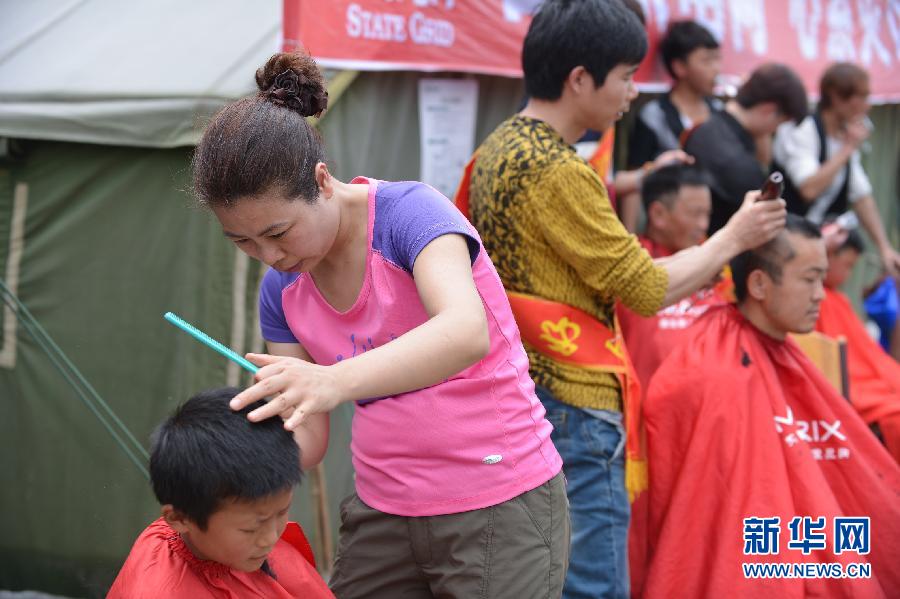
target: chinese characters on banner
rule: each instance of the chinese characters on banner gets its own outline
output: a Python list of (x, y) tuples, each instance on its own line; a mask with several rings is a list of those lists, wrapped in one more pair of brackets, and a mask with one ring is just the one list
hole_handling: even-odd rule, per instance
[[(521, 75), (520, 51), (531, 13), (540, 0), (307, 0), (284, 0), (284, 29), (285, 49), (305, 46), (324, 67), (364, 70), (398, 70), (470, 72), (516, 77)], [(900, 101), (900, 0), (639, 0), (646, 14), (651, 50), (637, 76), (645, 90), (666, 86), (665, 73), (655, 54), (656, 41), (672, 20), (692, 18), (706, 25), (722, 43), (723, 73), (740, 78), (765, 61), (784, 62), (798, 71), (811, 93), (816, 93), (818, 78), (827, 65), (835, 61), (856, 61), (870, 72), (873, 101)]]

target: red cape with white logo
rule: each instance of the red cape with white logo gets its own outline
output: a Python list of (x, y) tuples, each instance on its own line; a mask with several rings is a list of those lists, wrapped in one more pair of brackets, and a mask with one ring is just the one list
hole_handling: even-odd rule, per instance
[(253, 572), (242, 572), (216, 562), (198, 559), (192, 554), (178, 534), (161, 518), (148, 526), (138, 538), (110, 590), (106, 599), (196, 599), (201, 598), (234, 599), (256, 598), (277, 599), (299, 598), (318, 599), (335, 598), (314, 567), (313, 553), (299, 525), (290, 521), (267, 561), (276, 578), (260, 570)]
[(868, 424), (878, 423), (886, 446), (895, 459), (900, 463), (900, 365), (881, 348), (869, 335), (854, 311), (847, 297), (838, 291), (826, 288), (826, 296), (821, 305), (819, 319), (816, 326), (817, 330), (831, 337), (843, 336), (847, 339), (848, 349), (849, 390), (852, 405)]
[[(623, 336), (644, 394), (652, 376), (666, 357), (693, 334), (693, 326), (711, 307), (727, 305), (732, 284), (730, 279), (712, 288), (703, 289), (649, 317), (641, 316), (618, 303), (616, 309)], [(646, 493), (640, 493), (631, 505), (631, 521), (628, 548), (632, 596), (639, 597), (645, 575), (646, 551), (647, 501)], [(639, 241), (653, 259), (670, 256), (674, 253), (668, 248), (644, 236), (639, 236)]]
[[(761, 333), (733, 306), (713, 309), (699, 324), (693, 342), (681, 346), (663, 364), (652, 379), (645, 406), (649, 455), (649, 559), (643, 597), (779, 597), (900, 597), (900, 469), (845, 399), (840, 396), (792, 341), (780, 342)], [(741, 563), (871, 563), (871, 579), (745, 579)], [(781, 534), (778, 555), (744, 555), (744, 518), (781, 517)], [(870, 554), (844, 553), (835, 556), (833, 522), (834, 516), (870, 517)], [(788, 549), (789, 523), (794, 516), (826, 517), (826, 547), (805, 557), (800, 550)]]

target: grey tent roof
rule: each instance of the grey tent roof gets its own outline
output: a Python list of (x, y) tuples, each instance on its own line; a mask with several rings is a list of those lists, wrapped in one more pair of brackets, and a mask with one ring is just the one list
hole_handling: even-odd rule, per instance
[(280, 47), (282, 8), (280, 0), (134, 0), (130, 2), (107, 0), (0, 0), (0, 136), (72, 141), (116, 145), (171, 147), (195, 143), (203, 119), (228, 101), (253, 92), (253, 71)]

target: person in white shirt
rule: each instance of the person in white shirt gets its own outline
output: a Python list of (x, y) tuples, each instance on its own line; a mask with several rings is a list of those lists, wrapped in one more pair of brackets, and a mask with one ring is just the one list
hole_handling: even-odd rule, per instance
[(861, 164), (859, 150), (870, 134), (866, 116), (868, 110), (869, 78), (865, 70), (851, 63), (835, 63), (827, 69), (820, 80), (820, 100), (817, 111), (797, 125), (789, 122), (781, 126), (776, 135), (773, 148), (774, 168), (786, 174), (785, 198), (790, 212), (797, 213), (818, 224), (850, 209), (854, 210), (878, 249), (886, 270), (893, 276), (900, 275), (900, 255), (890, 246), (873, 193), (872, 186)]

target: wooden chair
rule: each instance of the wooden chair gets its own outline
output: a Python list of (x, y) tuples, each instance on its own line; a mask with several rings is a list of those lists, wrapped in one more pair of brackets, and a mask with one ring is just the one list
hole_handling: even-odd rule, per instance
[(849, 375), (847, 357), (847, 340), (843, 337), (833, 338), (818, 332), (814, 331), (807, 334), (795, 334), (791, 335), (803, 351), (842, 395), (845, 399), (850, 400), (849, 387)]

